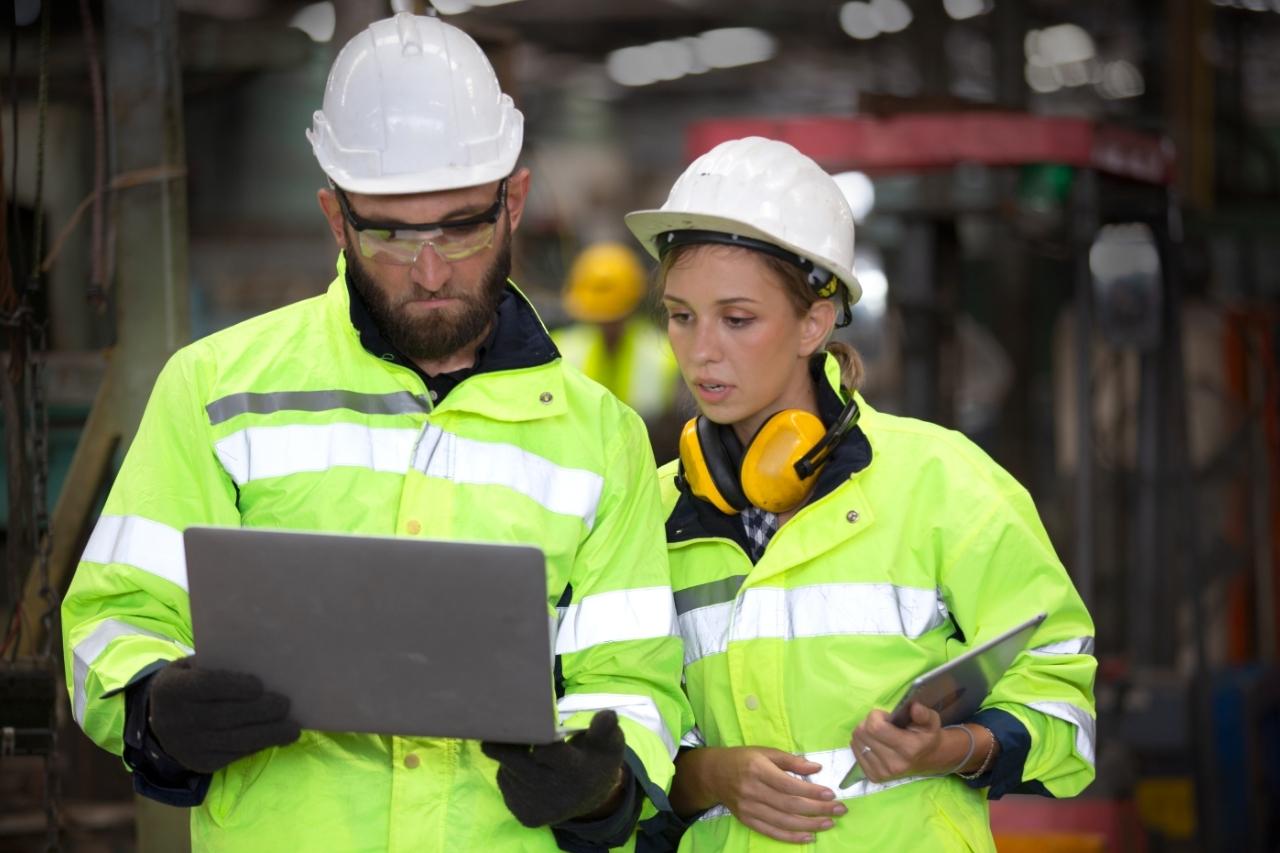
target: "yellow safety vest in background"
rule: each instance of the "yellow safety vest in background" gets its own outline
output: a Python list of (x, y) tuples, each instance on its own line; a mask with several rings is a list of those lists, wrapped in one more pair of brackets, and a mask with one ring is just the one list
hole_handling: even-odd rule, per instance
[(590, 378), (603, 385), (647, 420), (658, 417), (671, 407), (679, 378), (678, 366), (665, 334), (644, 318), (634, 317), (627, 321), (617, 350), (611, 354), (605, 349), (603, 332), (599, 326), (586, 323), (575, 324), (553, 331), (552, 337), (564, 360), (578, 368)]

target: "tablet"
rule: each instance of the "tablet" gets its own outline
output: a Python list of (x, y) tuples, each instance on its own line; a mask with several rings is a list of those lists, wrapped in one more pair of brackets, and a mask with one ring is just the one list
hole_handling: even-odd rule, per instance
[(560, 738), (553, 677), (553, 612), (549, 606), (544, 554), (537, 548), (513, 545), (253, 529), (191, 527), (184, 532), (193, 635), (201, 667), (247, 672), (291, 700), (291, 715), (304, 729), (478, 739), (515, 743), (548, 743)]
[[(961, 723), (973, 716), (998, 680), (1024, 647), (1032, 634), (1047, 617), (1047, 613), (1041, 613), (1033, 618), (1008, 630), (986, 642), (918, 677), (911, 682), (906, 693), (890, 714), (890, 721), (902, 729), (910, 724), (910, 706), (917, 702), (939, 712), (943, 726)], [(840, 787), (846, 788), (864, 777), (859, 764), (855, 764), (841, 782)]]

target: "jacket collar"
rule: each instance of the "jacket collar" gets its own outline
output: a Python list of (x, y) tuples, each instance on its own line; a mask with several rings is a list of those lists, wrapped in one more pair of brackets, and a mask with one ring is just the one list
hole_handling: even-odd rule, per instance
[[(669, 543), (712, 537), (728, 539), (735, 542), (746, 552), (750, 552), (740, 518), (726, 515), (707, 502), (696, 498), (683, 489), (667, 521), (666, 531)], [(837, 446), (818, 475), (817, 483), (805, 506), (813, 505), (834, 491), (872, 463), (872, 445), (864, 429), (874, 413), (859, 394), (853, 392), (861, 413), (859, 421)], [(810, 372), (816, 388), (819, 415), (825, 425), (830, 426), (840, 415), (848, 398), (847, 393), (840, 385), (840, 366), (834, 356), (824, 353), (810, 360)]]
[[(476, 363), (472, 367), (434, 377), (426, 375), (414, 362), (390, 344), (372, 318), (365, 303), (346, 278), (345, 255), (339, 254), (336, 277), (326, 294), (332, 310), (348, 333), (366, 354), (385, 365), (396, 365), (415, 374), (425, 385), (437, 408), (446, 408), (464, 410), (506, 421), (535, 420), (567, 411), (561, 371), (556, 368), (560, 355), (531, 303), (510, 279), (497, 309), (493, 327), (477, 353)], [(470, 378), (484, 376), (485, 382), (466, 382)]]

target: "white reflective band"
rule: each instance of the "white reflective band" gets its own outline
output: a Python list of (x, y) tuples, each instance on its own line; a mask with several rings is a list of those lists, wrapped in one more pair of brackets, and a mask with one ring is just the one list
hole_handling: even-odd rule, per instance
[(699, 728), (696, 726), (683, 735), (680, 741), (680, 747), (696, 748), (705, 746), (705, 740)]
[(382, 472), (404, 473), (409, 469), (419, 431), (414, 429), (373, 428), (351, 423), (299, 424), (268, 427), (250, 427), (231, 434), (215, 443), (215, 450), (224, 468), (239, 487), (256, 480), (305, 472), (319, 472), (338, 467), (360, 467)]
[(887, 584), (819, 584), (789, 589), (769, 587), (749, 588), (734, 601), (699, 608), (680, 614), (679, 623), (685, 643), (686, 666), (708, 655), (725, 652), (730, 642), (767, 638), (789, 639), (836, 635), (899, 635), (914, 639), (946, 623), (950, 617), (947, 608), (937, 589), (904, 587)]
[(505, 486), (533, 500), (551, 512), (580, 517), (589, 529), (593, 523), (604, 481), (600, 475), (587, 470), (564, 467), (511, 444), (486, 442), (461, 437), (429, 425), (424, 431), (413, 458), (413, 467), (429, 476), (439, 477), (461, 483)]
[(574, 653), (602, 643), (659, 638), (669, 636), (679, 636), (672, 593), (668, 586), (620, 590), (591, 595), (566, 607), (560, 620), (554, 651), (559, 655)]
[(133, 635), (150, 637), (170, 643), (180, 648), (187, 654), (192, 654), (192, 649), (160, 634), (114, 619), (107, 619), (97, 625), (93, 631), (73, 648), (73, 719), (83, 727), (88, 698), (86, 687), (89, 671), (92, 664), (106, 649), (111, 642), (120, 637)]
[(632, 694), (601, 694), (569, 694), (559, 699), (558, 708), (561, 724), (575, 713), (612, 709), (621, 717), (626, 717), (638, 723), (658, 736), (666, 747), (670, 757), (675, 757), (676, 747), (656, 705), (651, 697)]
[(187, 580), (183, 542), (181, 531), (156, 521), (139, 516), (104, 515), (100, 517), (89, 539), (81, 559), (88, 562), (125, 564), (162, 578), (186, 590)]
[(1068, 722), (1076, 728), (1076, 750), (1091, 766), (1095, 764), (1095, 718), (1082, 709), (1064, 702), (1033, 702), (1027, 706), (1046, 715)]
[(1074, 655), (1085, 654), (1090, 655), (1094, 653), (1095, 642), (1093, 637), (1079, 637), (1052, 643), (1037, 647), (1030, 650), (1031, 654), (1048, 655)]
[[(834, 792), (836, 800), (847, 800), (865, 796), (900, 786), (936, 777), (923, 776), (902, 778), (883, 783), (878, 783), (865, 779), (855, 783), (845, 790), (839, 787), (841, 781), (855, 763), (852, 751), (848, 746), (839, 749), (803, 754), (804, 759), (822, 765), (822, 769), (815, 774), (797, 777), (805, 781), (825, 787)], [(697, 819), (708, 820), (726, 816), (730, 814), (729, 810), (722, 805), (713, 807)]]

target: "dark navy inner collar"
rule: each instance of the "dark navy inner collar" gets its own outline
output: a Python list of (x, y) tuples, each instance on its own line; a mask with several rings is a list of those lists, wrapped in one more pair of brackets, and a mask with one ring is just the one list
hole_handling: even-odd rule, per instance
[(435, 403), (442, 401), (449, 392), (468, 377), (485, 373), (533, 367), (548, 363), (559, 357), (559, 353), (530, 304), (508, 283), (495, 313), (495, 320), (488, 335), (478, 349), (474, 366), (430, 377), (410, 359), (391, 344), (376, 323), (363, 299), (347, 277), (346, 284), (349, 295), (351, 321), (359, 335), (361, 345), (374, 356), (411, 369), (422, 379)]

